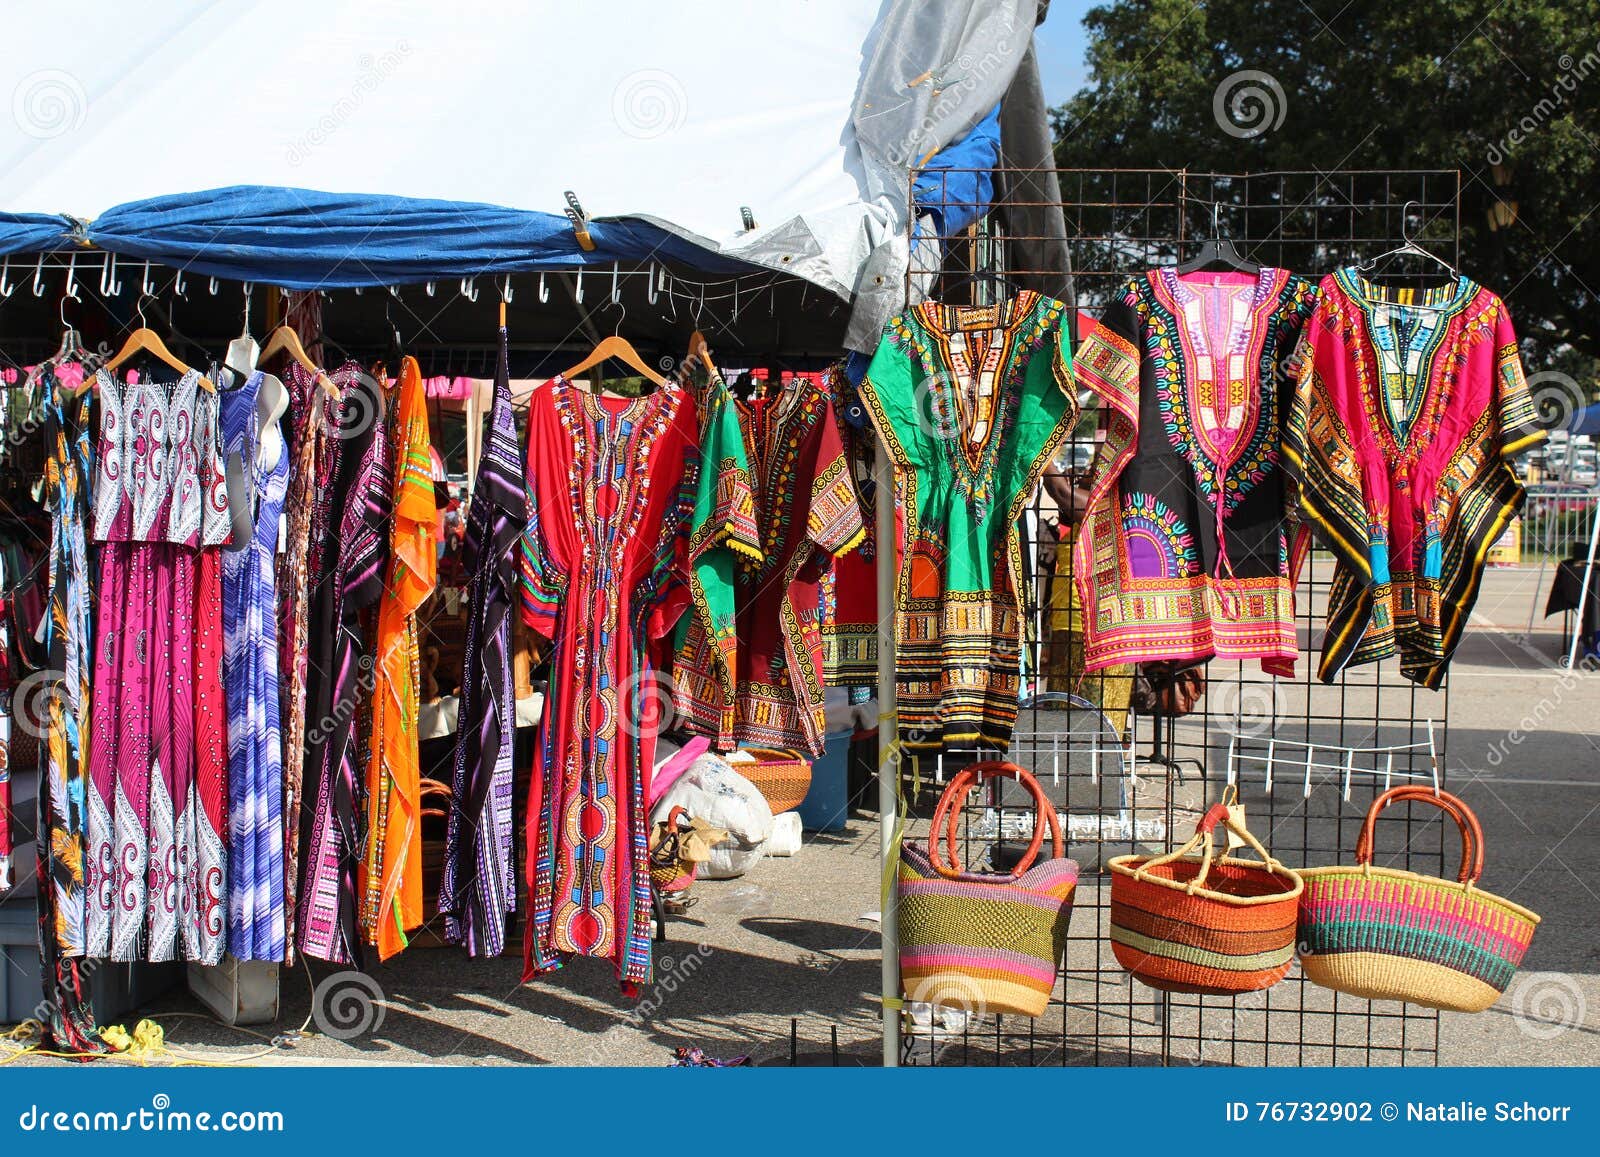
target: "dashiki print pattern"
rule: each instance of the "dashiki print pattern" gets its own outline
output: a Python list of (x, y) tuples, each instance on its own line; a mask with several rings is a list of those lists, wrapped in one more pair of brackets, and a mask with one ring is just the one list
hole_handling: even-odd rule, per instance
[(86, 947), (86, 844), (88, 777), (83, 745), (88, 733), (92, 631), (87, 530), (93, 462), (91, 431), (91, 394), (74, 399), (46, 377), (46, 399), (44, 503), (53, 519), (48, 578), (49, 605), (42, 648), (31, 647), (27, 631), (19, 631), (16, 642), (35, 672), (63, 673), (46, 702), (48, 714), (41, 754), (43, 765), (38, 801), (36, 850), (38, 937), (44, 994), (42, 1019), (47, 1039), (66, 1052), (109, 1052), (99, 1035), (90, 998), (88, 971), (81, 966)]
[(289, 476), (289, 448), (278, 439), (274, 462), (261, 463), (263, 435), (258, 407), (263, 374), (256, 372), (240, 388), (223, 391), (220, 407), (226, 460), (251, 478), (252, 537), (244, 549), (229, 549), (222, 557), (224, 649), (223, 672), (228, 724), (229, 864), (229, 953), (238, 960), (283, 961), (285, 943), (283, 757), (279, 693), (275, 566), (281, 515)]
[(528, 805), (526, 866), (529, 894), (524, 951), (524, 979), (531, 979), (580, 955), (611, 959), (625, 992), (632, 993), (651, 976), (651, 902), (646, 795), (660, 721), (659, 698), (648, 691), (668, 653), (670, 633), (690, 600), (688, 555), (694, 479), (686, 468), (695, 452), (701, 423), (684, 388), (671, 382), (638, 399), (598, 395), (558, 378), (536, 389), (529, 403), (527, 486), (529, 513), (522, 554), (522, 613), (525, 624), (551, 643), (549, 693), (540, 727)]
[(364, 781), (363, 730), (358, 719), (371, 694), (373, 662), (362, 625), (362, 613), (380, 597), (387, 555), (392, 469), (381, 387), (370, 375), (345, 375), (339, 413), (336, 477), (328, 521), (337, 516), (335, 538), (325, 543), (311, 625), (313, 646), (322, 661), (312, 663), (308, 681), (311, 703), (320, 710), (307, 736), (302, 824), (302, 885), (298, 926), (301, 953), (335, 963), (360, 962), (362, 943), (358, 926), (359, 878), (365, 844), (358, 794)]
[(1319, 304), (1306, 331), (1303, 369), (1283, 442), (1287, 468), (1298, 485), (1293, 500), (1336, 558), (1320, 677), (1330, 683), (1344, 667), (1398, 655), (1403, 676), (1433, 690), (1440, 686), (1478, 592), (1487, 551), (1518, 511), (1526, 495), (1510, 463), (1513, 456), (1543, 441), (1506, 306), (1497, 295), (1467, 278), (1422, 292), (1376, 286), (1348, 267), (1322, 279)]
[(1077, 416), (1063, 303), (1025, 290), (995, 306), (962, 307), (926, 302), (890, 321), (859, 392), (893, 461), (902, 520), (902, 561), (897, 577), (897, 684), (901, 742), (911, 751), (936, 751), (948, 745), (1008, 747), (1017, 714), (1021, 641), (1020, 594), (1025, 588), (1019, 519), (1049, 460), (1069, 436)]
[(225, 949), (227, 723), (221, 679), (222, 633), (221, 545), (231, 533), (220, 447), (217, 398), (191, 369), (175, 383), (141, 382), (122, 385), (102, 370), (95, 378), (102, 409), (93, 506), (93, 537), (101, 543), (91, 703), (87, 953), (117, 961), (186, 959), (214, 965)]
[(380, 960), (388, 959), (407, 945), (405, 932), (422, 924), (421, 777), (417, 727), (420, 692), (417, 611), (435, 588), (437, 570), (436, 508), (426, 396), (417, 360), (406, 357), (393, 393), (392, 452), (394, 464), (389, 573), (378, 605), (370, 751), (364, 779), (367, 808), (367, 855), (363, 873), (361, 922), (364, 939), (377, 947)]
[(515, 697), (511, 651), (512, 605), (518, 594), (518, 542), (528, 524), (530, 498), (526, 488), (510, 394), (506, 329), (499, 329), (500, 352), (487, 434), (468, 513), (462, 565), (472, 576), (452, 792), (438, 910), (445, 917), (446, 939), (465, 945), (469, 955), (498, 956), (504, 948), (507, 917), (516, 909), (516, 883), (512, 856), (513, 752), (515, 733)]
[(860, 510), (865, 535), (855, 547), (840, 552), (822, 581), (822, 629), (824, 679), (828, 686), (871, 688), (878, 681), (878, 635), (873, 435), (868, 414), (840, 361), (829, 370), (824, 379), (837, 424), (847, 466)]
[(1294, 390), (1286, 364), (1316, 301), (1316, 289), (1308, 279), (1265, 266), (1255, 274), (1154, 270), (1130, 281), (1081, 343), (1074, 364), (1077, 380), (1101, 398), (1108, 412), (1107, 432), (1089, 481), (1091, 500), (1075, 544), (1074, 574), (1083, 608), (1087, 670), (1140, 662), (1202, 663), (1214, 657), (1258, 660), (1269, 674), (1292, 676), (1298, 648), (1294, 622), (1293, 541), (1284, 520), (1284, 476), (1280, 466), (1281, 424)]
[(294, 963), (297, 932), (298, 871), (310, 629), (309, 597), (314, 496), (331, 488), (331, 476), (321, 472), (332, 465), (325, 452), (325, 430), (338, 427), (327, 415), (333, 401), (311, 372), (291, 361), (283, 379), (289, 391), (293, 433), (290, 444), (293, 461), (283, 512), (285, 546), (279, 559), (276, 579), (282, 726), (284, 785), (284, 863), (285, 965)]
[(736, 631), (736, 584), (740, 558), (761, 562), (762, 549), (750, 474), (750, 464), (736, 405), (720, 373), (700, 371), (688, 385), (699, 402), (700, 440), (694, 456), (698, 461), (689, 534), (691, 611), (680, 620), (673, 673), (674, 710), (688, 729), (719, 738), (730, 747), (737, 706), (736, 679), (740, 643)]

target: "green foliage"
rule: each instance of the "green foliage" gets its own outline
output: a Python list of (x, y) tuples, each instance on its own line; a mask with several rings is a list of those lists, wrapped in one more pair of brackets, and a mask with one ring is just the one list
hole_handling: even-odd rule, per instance
[[(1316, 169), (1459, 169), (1462, 174), (1462, 266), (1506, 296), (1519, 328), (1546, 359), (1568, 346), (1592, 370), (1600, 347), (1600, 136), (1600, 0), (1119, 0), (1088, 13), (1090, 84), (1053, 115), (1061, 167), (1151, 167), (1223, 172)], [(1246, 138), (1224, 131), (1213, 108), (1219, 85), (1241, 69), (1269, 73), (1283, 89), (1282, 122)], [(1516, 223), (1496, 234), (1486, 215), (1497, 195), (1490, 167), (1497, 160), (1511, 166), (1510, 199), (1519, 203)], [(1234, 123), (1259, 110), (1238, 105)]]

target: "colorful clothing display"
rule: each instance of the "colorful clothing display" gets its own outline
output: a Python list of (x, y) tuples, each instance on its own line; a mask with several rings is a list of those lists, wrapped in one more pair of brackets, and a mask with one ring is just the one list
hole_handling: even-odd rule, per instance
[(506, 330), (499, 329), (500, 351), (486, 438), (469, 509), (462, 563), (472, 578), (462, 678), (452, 793), (438, 905), (449, 941), (463, 943), (470, 955), (498, 956), (504, 949), (507, 917), (515, 911), (517, 890), (512, 852), (512, 762), (515, 731), (515, 695), (511, 654), (512, 607), (518, 598), (519, 540), (528, 526), (530, 498), (524, 480), (521, 452), (511, 405)]
[(19, 632), (17, 641), (33, 668), (55, 682), (56, 691), (45, 700), (47, 715), (41, 752), (42, 772), (37, 808), (36, 899), (45, 1033), (58, 1048), (74, 1052), (105, 1052), (109, 1048), (100, 1040), (82, 957), (86, 950), (86, 884), (88, 768), (85, 753), (89, 721), (92, 625), (88, 544), (89, 501), (94, 459), (91, 438), (91, 395), (67, 396), (47, 377), (43, 502), (52, 517), (48, 580), (49, 603), (41, 648), (31, 648), (28, 632)]
[(1330, 683), (1344, 667), (1398, 655), (1403, 676), (1428, 688), (1439, 688), (1478, 592), (1486, 555), (1523, 503), (1524, 492), (1509, 459), (1542, 440), (1506, 306), (1498, 296), (1467, 278), (1421, 292), (1377, 286), (1349, 267), (1322, 279), (1318, 307), (1307, 329), (1303, 369), (1284, 441), (1285, 464), (1297, 484), (1293, 501), (1336, 557), (1320, 676)]
[(240, 960), (284, 960), (284, 884), (283, 755), (279, 693), (275, 567), (282, 509), (290, 472), (288, 449), (273, 433), (273, 460), (263, 465), (261, 420), (258, 410), (263, 375), (257, 371), (239, 387), (222, 393), (221, 415), (225, 461), (250, 479), (252, 535), (245, 548), (226, 551), (222, 557), (224, 651), (223, 672), (228, 724), (229, 876), (229, 954)]
[(527, 523), (521, 567), (523, 621), (550, 643), (551, 673), (530, 787), (526, 836), (528, 893), (524, 978), (530, 979), (579, 955), (611, 959), (626, 991), (651, 977), (647, 800), (661, 705), (649, 692), (676, 620), (689, 603), (689, 513), (693, 508), (693, 479), (688, 469), (701, 426), (686, 390), (670, 382), (637, 399), (595, 394), (557, 377), (534, 391), (528, 410)]
[(689, 527), (691, 611), (680, 620), (673, 674), (674, 711), (686, 727), (720, 739), (730, 747), (735, 719), (739, 643), (736, 628), (738, 574), (741, 558), (760, 562), (762, 548), (753, 495), (748, 454), (739, 423), (737, 407), (720, 373), (699, 374), (689, 385), (697, 401), (700, 423), (699, 444), (692, 449), (695, 462), (694, 504)]
[(1201, 663), (1213, 658), (1259, 661), (1268, 673), (1292, 676), (1298, 647), (1295, 629), (1291, 530), (1284, 521), (1284, 476), (1279, 464), (1282, 423), (1294, 390), (1286, 365), (1316, 300), (1313, 283), (1281, 269), (1264, 267), (1254, 273), (1151, 271), (1130, 281), (1079, 346), (1074, 364), (1077, 381), (1097, 394), (1108, 410), (1106, 433), (1089, 482), (1090, 502), (1076, 542), (1074, 574), (1085, 610), (1085, 661), (1090, 670), (1131, 662)]
[(857, 546), (839, 553), (822, 581), (822, 631), (824, 679), (828, 686), (875, 687), (878, 677), (878, 634), (873, 434), (867, 411), (840, 364), (831, 369), (825, 379), (848, 469), (857, 498), (865, 533)]
[(293, 462), (283, 508), (284, 549), (278, 560), (276, 582), (282, 716), (284, 787), (284, 863), (285, 964), (294, 962), (297, 939), (300, 823), (302, 810), (303, 758), (306, 723), (308, 653), (310, 637), (310, 587), (312, 532), (315, 496), (331, 486), (332, 459), (327, 456), (325, 431), (334, 426), (336, 401), (328, 395), (311, 372), (291, 362), (283, 379), (289, 391), (292, 432), (288, 450)]
[(859, 392), (895, 465), (897, 497), (903, 521), (896, 587), (897, 688), (901, 744), (913, 751), (934, 751), (948, 744), (1008, 747), (1016, 718), (1020, 679), (1020, 597), (1025, 581), (1019, 519), (1047, 464), (1071, 432), (1077, 413), (1063, 304), (1026, 290), (995, 306), (957, 307), (929, 301), (890, 321)]
[(365, 781), (367, 808), (367, 852), (362, 890), (362, 930), (367, 942), (377, 946), (380, 960), (389, 958), (406, 946), (406, 932), (422, 923), (422, 882), (420, 814), (421, 773), (417, 725), (420, 702), (417, 612), (434, 588), (438, 568), (436, 510), (426, 393), (417, 361), (406, 357), (391, 397), (391, 456), (394, 463), (388, 574), (378, 606), (372, 702), (372, 735)]
[(93, 496), (93, 536), (99, 547), (89, 760), (87, 953), (117, 961), (182, 959), (216, 964), (225, 948), (227, 749), (222, 673), (222, 591), (220, 550), (230, 531), (216, 397), (191, 369), (176, 382), (119, 383), (103, 370), (95, 378), (102, 411)]
[(320, 521), (331, 529), (313, 562), (312, 657), (307, 681), (312, 723), (306, 734), (302, 815), (299, 947), (303, 954), (338, 963), (360, 962), (361, 942), (358, 925), (359, 875), (365, 852), (363, 815), (358, 803), (365, 772), (364, 741), (367, 733), (357, 718), (370, 698), (373, 662), (361, 615), (381, 594), (387, 556), (392, 470), (381, 388), (373, 378), (348, 366), (333, 378), (341, 388), (336, 435), (328, 438), (337, 459), (323, 519), (313, 518), (313, 536)]

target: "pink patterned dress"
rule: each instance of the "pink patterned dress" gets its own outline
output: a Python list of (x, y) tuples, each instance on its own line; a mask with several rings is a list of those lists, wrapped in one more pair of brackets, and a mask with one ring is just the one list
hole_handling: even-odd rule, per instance
[(90, 718), (88, 817), (87, 955), (122, 961), (185, 959), (215, 964), (225, 949), (226, 718), (220, 676), (222, 641), (220, 545), (228, 539), (230, 527), (219, 439), (217, 397), (199, 387), (199, 374), (191, 370), (176, 382), (119, 383), (104, 371), (96, 377), (103, 412), (93, 499), (93, 539), (100, 544)]

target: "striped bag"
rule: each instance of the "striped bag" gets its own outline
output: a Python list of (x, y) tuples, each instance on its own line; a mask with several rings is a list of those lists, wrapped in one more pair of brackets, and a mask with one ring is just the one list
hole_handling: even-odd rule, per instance
[[(1024, 768), (1005, 762), (982, 762), (964, 769), (949, 782), (937, 805), (928, 844), (906, 840), (901, 849), (897, 890), (902, 984), (907, 999), (960, 1008), (970, 1014), (1003, 1013), (1037, 1016), (1045, 1011), (1062, 957), (1079, 866), (1065, 856), (1058, 816), (1037, 782)], [(964, 872), (957, 855), (958, 822), (967, 796), (985, 774), (1005, 776), (1019, 781), (1033, 795), (1037, 816), (1031, 844), (1010, 874)], [(1052, 838), (1053, 858), (1035, 865), (1047, 827)]]
[[(1231, 995), (1270, 988), (1285, 976), (1294, 957), (1297, 905), (1303, 886), (1298, 875), (1274, 859), (1228, 808), (1237, 796), (1230, 785), (1222, 803), (1214, 804), (1202, 817), (1193, 836), (1177, 851), (1153, 858), (1127, 854), (1111, 859), (1111, 937), (1114, 957), (1133, 976), (1155, 989), (1210, 995)], [(1220, 823), (1261, 856), (1261, 861), (1214, 854), (1214, 832)]]
[[(1526, 908), (1476, 888), (1483, 869), (1483, 833), (1476, 817), (1464, 801), (1448, 793), (1414, 785), (1395, 788), (1380, 795), (1369, 809), (1356, 846), (1356, 866), (1304, 869), (1305, 888), (1299, 907), (1301, 965), (1306, 977), (1326, 987), (1358, 997), (1400, 1000), (1445, 1010), (1478, 1012), (1491, 1007), (1506, 988), (1525, 955), (1540, 917)], [(1457, 881), (1372, 865), (1376, 819), (1387, 806), (1402, 801), (1433, 804), (1456, 820), (1464, 845)]]

